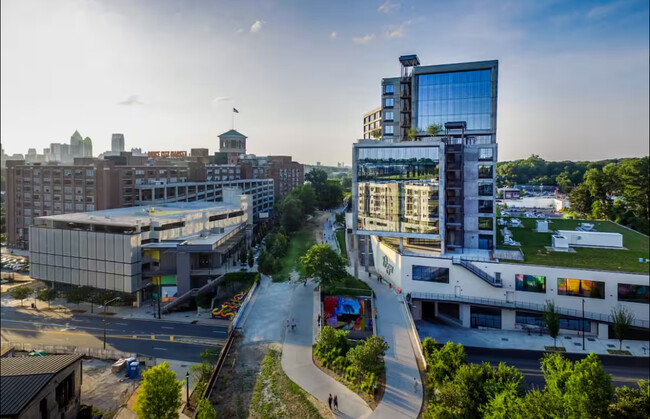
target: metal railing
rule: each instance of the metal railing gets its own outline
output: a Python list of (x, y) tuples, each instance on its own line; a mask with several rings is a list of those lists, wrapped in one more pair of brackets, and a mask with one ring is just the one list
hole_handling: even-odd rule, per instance
[[(479, 297), (459, 296), (451, 294), (424, 293), (420, 292), (415, 292), (411, 294), (412, 298), (445, 301), (479, 304), (512, 309), (521, 309), (540, 312), (545, 311), (545, 305), (541, 304), (518, 301), (509, 301)], [(613, 323), (612, 315), (584, 311), (584, 318), (587, 319), (609, 323)], [(559, 315), (577, 318), (582, 318), (583, 315), (581, 310), (561, 308), (556, 305), (556, 309)], [(646, 320), (635, 319), (632, 323), (632, 326), (648, 329), (650, 326), (650, 322)]]
[(453, 258), (452, 261), (453, 264), (462, 266), (471, 272), (491, 285), (497, 287), (502, 287), (502, 281), (493, 277), (487, 273), (466, 260), (457, 258)]

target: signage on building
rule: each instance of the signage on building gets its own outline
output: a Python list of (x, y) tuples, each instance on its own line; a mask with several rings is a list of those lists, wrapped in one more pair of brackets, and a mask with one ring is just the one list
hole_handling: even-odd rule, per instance
[(148, 157), (151, 158), (183, 158), (187, 157), (187, 152), (185, 151), (149, 151), (148, 153)]
[(261, 219), (265, 219), (269, 218), (269, 213), (267, 212), (260, 212), (259, 214), (259, 218)]
[(383, 266), (388, 276), (389, 275), (390, 277), (394, 271), (394, 266), (391, 264), (390, 264), (386, 255), (384, 255), (382, 261)]

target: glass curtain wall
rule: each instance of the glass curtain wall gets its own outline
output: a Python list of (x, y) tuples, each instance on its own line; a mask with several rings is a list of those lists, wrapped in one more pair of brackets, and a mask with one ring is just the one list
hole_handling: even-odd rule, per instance
[(418, 75), (417, 121), (417, 127), (422, 133), (430, 124), (443, 124), (452, 121), (466, 121), (468, 130), (491, 130), (491, 70), (474, 70), (457, 72), (432, 74)]

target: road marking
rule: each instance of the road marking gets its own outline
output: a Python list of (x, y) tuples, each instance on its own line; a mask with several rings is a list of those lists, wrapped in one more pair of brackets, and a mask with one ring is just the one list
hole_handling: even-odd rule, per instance
[(126, 326), (129, 324), (127, 323), (116, 323), (118, 322), (114, 323), (114, 324), (122, 326)]
[(168, 349), (155, 347), (152, 349), (156, 350), (167, 351), (167, 350)]
[(161, 326), (161, 328), (166, 329), (174, 330), (174, 327), (165, 326)]

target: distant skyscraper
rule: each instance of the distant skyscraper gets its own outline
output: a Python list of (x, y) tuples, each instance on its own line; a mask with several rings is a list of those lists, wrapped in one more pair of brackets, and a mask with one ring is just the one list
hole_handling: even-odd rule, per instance
[(113, 135), (112, 133), (111, 146), (111, 151), (114, 152), (119, 153), (125, 150), (125, 144), (124, 135), (119, 133), (114, 133)]

